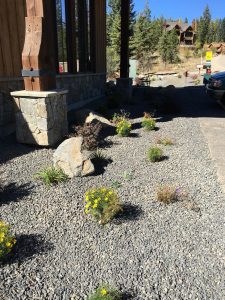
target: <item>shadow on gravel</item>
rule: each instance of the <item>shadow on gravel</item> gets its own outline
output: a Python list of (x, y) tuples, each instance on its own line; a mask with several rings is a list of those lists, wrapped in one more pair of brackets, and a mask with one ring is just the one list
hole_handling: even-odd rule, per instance
[(115, 141), (105, 140), (100, 143), (100, 148), (102, 149), (106, 149), (111, 148), (116, 145), (121, 145), (121, 143)]
[(127, 203), (122, 206), (123, 211), (118, 214), (115, 218), (114, 221), (115, 219), (116, 224), (119, 224), (123, 222), (139, 220), (141, 216), (144, 212), (141, 207), (137, 205), (134, 205)]
[(2, 265), (8, 265), (16, 263), (20, 264), (28, 260), (37, 255), (43, 254), (53, 250), (53, 244), (50, 243), (45, 241), (43, 236), (41, 235), (21, 235), (17, 237), (16, 238), (17, 242), (11, 253), (8, 255), (6, 259), (2, 261)]
[(96, 158), (92, 159), (92, 161), (93, 165), (94, 163), (95, 169), (95, 173), (91, 176), (96, 176), (103, 175), (107, 166), (113, 162), (114, 161), (110, 158), (104, 158), (98, 159), (100, 158)]
[(130, 300), (135, 298), (133, 297), (135, 297), (133, 293), (125, 292), (126, 293), (122, 293), (121, 300)]
[(128, 137), (137, 138), (141, 137), (140, 136), (140, 134), (132, 132), (131, 132)]
[(7, 137), (1, 138), (0, 139), (0, 164), (2, 164), (15, 158), (15, 157), (19, 157), (35, 151), (40, 149), (42, 148), (34, 145), (24, 145), (17, 143), (16, 139), (15, 134), (13, 134)]
[(4, 187), (3, 191), (0, 194), (0, 205), (4, 204), (8, 204), (11, 202), (16, 202), (22, 199), (30, 194), (33, 187), (29, 183), (21, 185), (17, 185), (16, 183), (12, 183)]

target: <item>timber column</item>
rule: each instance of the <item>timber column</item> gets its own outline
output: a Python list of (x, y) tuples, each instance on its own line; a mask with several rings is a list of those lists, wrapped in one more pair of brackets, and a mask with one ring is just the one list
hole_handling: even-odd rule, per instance
[(43, 146), (52, 146), (61, 140), (68, 132), (66, 97), (67, 91), (56, 90), (56, 51), (57, 40), (56, 7), (54, 0), (26, 0), (27, 13), (26, 22), (25, 41), (22, 56), (22, 64), (23, 68), (22, 73), (24, 80), (25, 91), (21, 91), (10, 93), (14, 97), (16, 120), (16, 130), (18, 142), (29, 144), (37, 144)]
[(117, 79), (117, 86), (120, 93), (123, 98), (123, 99), (128, 101), (131, 99), (132, 95), (132, 78), (129, 78), (129, 39), (130, 11), (130, 0), (122, 0), (121, 3), (121, 38), (120, 59), (120, 78)]

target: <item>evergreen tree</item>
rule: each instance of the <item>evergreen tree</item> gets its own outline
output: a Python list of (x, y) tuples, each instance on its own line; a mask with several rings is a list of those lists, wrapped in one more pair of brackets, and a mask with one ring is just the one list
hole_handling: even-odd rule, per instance
[(188, 18), (186, 17), (184, 22), (187, 23), (188, 23)]
[(169, 32), (165, 31), (164, 32), (160, 39), (159, 44), (159, 50), (161, 57), (162, 60), (165, 64), (170, 63), (177, 63), (179, 60), (178, 54), (179, 50), (178, 48), (179, 44), (178, 36), (177, 35), (176, 30), (173, 30)]
[(137, 19), (134, 30), (134, 46), (137, 60), (138, 59), (139, 59), (147, 53), (145, 52), (149, 52), (151, 48), (151, 44), (152, 42), (150, 38), (150, 35), (152, 31), (151, 24), (151, 12), (147, 1), (144, 11), (140, 13)]
[(204, 11), (203, 15), (200, 19), (198, 26), (198, 33), (197, 31), (198, 37), (198, 41), (202, 48), (207, 41), (209, 29), (210, 28), (211, 16), (210, 11), (208, 5), (207, 5)]
[(59, 62), (66, 62), (67, 60), (66, 40), (66, 27), (64, 19), (63, 21), (62, 10), (62, 5), (61, 0), (56, 0), (56, 15), (57, 29), (58, 47), (58, 58)]
[[(113, 55), (113, 65), (119, 65), (120, 57), (121, 32), (121, 1), (123, 0), (109, 0), (108, 3), (109, 10), (107, 16), (107, 42), (108, 50), (107, 48), (108, 57)], [(132, 41), (136, 16), (136, 12), (134, 10), (134, 4), (133, 0), (131, 0), (130, 7), (130, 40)], [(132, 51), (132, 42), (130, 42), (130, 48)], [(111, 58), (107, 60), (112, 62)], [(110, 69), (114, 68), (111, 65)]]
[(225, 18), (223, 18), (222, 22), (221, 37), (221, 41), (224, 42), (225, 42)]
[(216, 36), (215, 31), (216, 23), (212, 22), (210, 24), (208, 33), (207, 38), (207, 43), (209, 43), (209, 44), (215, 41), (216, 40)]

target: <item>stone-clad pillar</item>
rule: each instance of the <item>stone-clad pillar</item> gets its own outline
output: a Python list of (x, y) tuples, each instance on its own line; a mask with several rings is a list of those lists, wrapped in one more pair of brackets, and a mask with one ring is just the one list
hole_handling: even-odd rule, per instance
[(13, 96), (15, 105), (16, 127), (17, 142), (28, 144), (34, 144), (42, 146), (52, 146), (61, 141), (68, 132), (67, 111), (67, 106), (66, 97), (67, 91), (49, 91), (45, 92), (23, 91), (12, 92), (11, 95)]

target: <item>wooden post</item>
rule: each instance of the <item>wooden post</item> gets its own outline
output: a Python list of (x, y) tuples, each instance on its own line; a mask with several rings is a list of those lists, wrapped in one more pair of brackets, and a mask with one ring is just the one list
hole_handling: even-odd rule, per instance
[(120, 77), (123, 78), (129, 78), (129, 33), (130, 13), (130, 0), (122, 0), (121, 3), (121, 46), (120, 65)]
[(91, 66), (91, 70), (95, 73), (106, 73), (106, 0), (90, 0), (90, 50)]
[(77, 64), (76, 45), (76, 31), (75, 12), (75, 1), (73, 0), (65, 0), (66, 21), (66, 32), (67, 50), (68, 73), (76, 73), (77, 71)]
[(56, 63), (55, 35), (54, 33), (56, 29), (55, 14), (55, 0), (26, 0), (27, 11), (25, 41), (22, 56), (22, 63), (23, 67), (22, 74), (24, 78), (25, 88), (28, 91), (45, 91), (55, 89), (56, 85)]
[(82, 72), (86, 72), (88, 69), (88, 18), (87, 5), (87, 1), (85, 0), (77, 0), (78, 6), (78, 32), (79, 46), (78, 44), (79, 50), (79, 71)]

